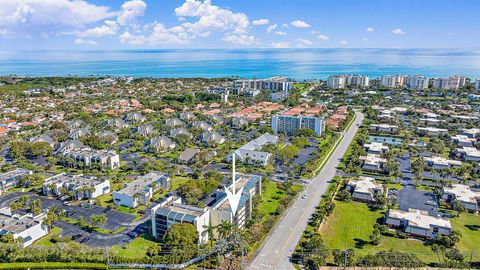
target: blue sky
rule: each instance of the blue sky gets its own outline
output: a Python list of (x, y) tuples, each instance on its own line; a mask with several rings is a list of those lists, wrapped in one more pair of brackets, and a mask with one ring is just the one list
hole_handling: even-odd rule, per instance
[(480, 44), (478, 12), (480, 5), (479, 0), (363, 0), (157, 0), (0, 0), (0, 49), (121, 49), (204, 48), (301, 48), (305, 47), (326, 48), (478, 48)]

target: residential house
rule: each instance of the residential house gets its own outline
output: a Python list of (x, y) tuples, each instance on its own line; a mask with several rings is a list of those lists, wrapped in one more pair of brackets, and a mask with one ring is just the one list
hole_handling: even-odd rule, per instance
[(68, 151), (72, 151), (72, 150), (85, 148), (84, 144), (78, 140), (67, 140), (67, 141), (59, 143), (56, 147), (54, 151), (56, 154), (61, 153)]
[(120, 118), (116, 118), (114, 119), (109, 119), (106, 121), (105, 122), (105, 126), (114, 130), (115, 131), (120, 131), (125, 128), (129, 128), (129, 124), (124, 121), (124, 120)]
[(137, 112), (131, 112), (124, 116), (124, 120), (128, 122), (135, 123), (139, 123), (144, 122), (148, 119), (146, 117), (141, 114)]
[(154, 129), (153, 125), (149, 124), (145, 125), (143, 125), (136, 127), (133, 128), (133, 131), (138, 134), (145, 137), (148, 137), (152, 135), (156, 132)]
[(109, 130), (102, 130), (104, 131), (100, 131), (96, 133), (95, 132), (95, 136), (102, 138), (106, 140), (111, 144), (115, 144), (116, 143), (118, 139), (114, 132)]
[(206, 132), (212, 131), (213, 129), (211, 125), (205, 121), (196, 121), (191, 124), (190, 127), (195, 129), (199, 129)]
[(80, 139), (82, 137), (90, 135), (90, 131), (88, 129), (84, 128), (79, 128), (71, 130), (68, 136), (71, 139)]
[(476, 138), (472, 138), (465, 135), (462, 135), (458, 134), (454, 136), (451, 136), (451, 141), (457, 144), (457, 146), (462, 147), (472, 147), (476, 144), (477, 140)]
[(448, 219), (429, 215), (428, 212), (416, 209), (410, 209), (407, 211), (396, 210), (392, 209), (386, 213), (385, 222), (388, 226), (402, 230), (403, 232), (413, 236), (429, 238), (434, 238), (438, 235), (450, 235), (452, 230), (451, 222)]
[(34, 143), (42, 142), (47, 143), (48, 143), (53, 149), (55, 145), (55, 141), (48, 135), (38, 135), (40, 136), (36, 136), (29, 139), (29, 142)]
[(247, 127), (248, 127), (249, 123), (250, 122), (246, 119), (241, 117), (234, 117), (230, 119), (230, 124), (233, 129), (243, 129)]
[(182, 120), (186, 122), (192, 121), (196, 119), (196, 117), (194, 113), (190, 112), (181, 112), (179, 116), (180, 120)]
[(151, 139), (150, 139), (145, 143), (144, 150), (146, 152), (165, 152), (173, 150), (176, 146), (176, 144), (169, 138), (165, 136), (161, 136), (159, 137), (155, 137)]
[(199, 136), (198, 140), (203, 143), (207, 145), (211, 144), (212, 145), (219, 145), (224, 143), (225, 142), (225, 138), (219, 133), (215, 131), (211, 131), (213, 132), (204, 132)]
[(178, 162), (184, 164), (193, 164), (195, 161), (195, 155), (201, 150), (197, 149), (187, 148), (180, 154), (178, 158)]
[(173, 118), (165, 120), (165, 125), (168, 127), (175, 128), (173, 127), (183, 126), (186, 124), (181, 120), (177, 118)]
[(476, 138), (480, 137), (480, 128), (473, 128), (471, 129), (460, 129), (460, 135), (463, 135), (468, 137), (469, 138)]
[(65, 151), (61, 153), (62, 157), (62, 161), (67, 165), (73, 167), (81, 166), (84, 167), (90, 167), (93, 165), (98, 164), (103, 168), (107, 168), (113, 170), (119, 168), (120, 164), (119, 156), (115, 151), (101, 150), (93, 150), (89, 148), (84, 148), (82, 149), (76, 149)]
[(382, 172), (386, 172), (387, 170), (387, 159), (381, 157), (381, 156), (374, 154), (368, 154), (365, 156), (360, 156), (360, 158), (359, 159), (364, 161), (363, 164), (362, 169), (367, 171)]
[(178, 128), (175, 128), (170, 130), (169, 135), (170, 133), (170, 137), (175, 138), (180, 135), (183, 135), (189, 137), (187, 138), (192, 138), (193, 136), (186, 128), (182, 127)]
[(369, 154), (383, 155), (388, 153), (389, 151), (389, 147), (379, 142), (372, 142), (370, 143), (364, 144), (363, 147)]
[(153, 196), (154, 192), (161, 189), (168, 190), (170, 187), (170, 178), (168, 174), (155, 171), (152, 171), (147, 174), (139, 177), (132, 182), (127, 184), (122, 190), (113, 192), (113, 201), (115, 205), (119, 205), (124, 206), (131, 208), (135, 208), (141, 205), (147, 205)]

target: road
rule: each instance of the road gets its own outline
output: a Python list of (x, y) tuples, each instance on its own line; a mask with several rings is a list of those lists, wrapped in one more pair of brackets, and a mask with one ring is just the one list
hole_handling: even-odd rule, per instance
[(295, 269), (290, 261), (290, 257), (307, 225), (308, 220), (319, 204), (323, 195), (326, 191), (331, 180), (335, 176), (337, 168), (341, 159), (344, 155), (350, 143), (353, 139), (365, 116), (360, 112), (356, 112), (356, 119), (349, 129), (344, 135), (337, 147), (318, 175), (311, 179), (301, 194), (306, 194), (306, 199), (302, 199), (300, 195), (287, 210), (277, 225), (270, 234), (262, 245), (253, 261), (247, 268), (251, 270), (258, 269), (273, 269), (277, 270), (288, 269)]

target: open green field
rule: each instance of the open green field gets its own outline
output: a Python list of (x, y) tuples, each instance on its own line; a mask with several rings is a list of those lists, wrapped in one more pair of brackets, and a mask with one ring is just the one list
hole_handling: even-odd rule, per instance
[(346, 249), (353, 248), (358, 256), (362, 256), (375, 253), (382, 250), (395, 250), (413, 253), (426, 262), (434, 262), (437, 258), (435, 254), (431, 251), (430, 247), (424, 245), (421, 241), (415, 240), (408, 240), (382, 236), (380, 245), (376, 246), (370, 244), (369, 236), (373, 230), (373, 225), (384, 216), (382, 210), (371, 211), (366, 204), (355, 202), (343, 202), (337, 201), (335, 210), (331, 216), (327, 219), (327, 223), (322, 226), (321, 233), (326, 243), (330, 249)]
[(61, 235), (62, 229), (57, 227), (52, 227), (50, 230), (49, 234), (35, 242), (34, 245), (48, 246), (52, 246), (55, 244), (50, 241), (54, 237), (58, 237)]
[[(409, 252), (414, 254), (427, 263), (438, 261), (436, 254), (432, 252), (430, 247), (425, 245), (422, 241), (413, 239), (403, 239), (381, 236), (381, 242), (378, 246), (370, 245), (369, 237), (373, 229), (374, 224), (384, 216), (383, 211), (379, 210), (375, 211), (370, 210), (366, 204), (357, 202), (343, 202), (337, 201), (335, 210), (331, 216), (327, 219), (327, 223), (322, 226), (321, 233), (326, 243), (330, 249), (346, 249), (353, 248), (358, 256), (372, 254), (382, 250), (389, 250), (391, 249), (405, 252)], [(480, 216), (466, 213), (462, 213), (460, 217), (451, 219), (452, 226), (454, 230), (459, 230), (462, 235), (461, 240), (456, 246), (466, 257), (470, 256), (470, 252), (474, 251), (473, 260), (480, 260)]]
[[(277, 183), (270, 181), (263, 181), (261, 185), (265, 185), (265, 189), (262, 194), (262, 199), (260, 204), (258, 208), (265, 216), (267, 218), (272, 215), (275, 214), (279, 205), (281, 200), (286, 196), (286, 192), (277, 188)], [(298, 191), (302, 188), (300, 185), (294, 185), (292, 188)]]
[(142, 237), (139, 237), (122, 247), (117, 245), (113, 246), (112, 247), (112, 252), (114, 252), (119, 256), (131, 258), (142, 258), (146, 256), (146, 252), (148, 247), (153, 246), (158, 244), (158, 243), (148, 240)]

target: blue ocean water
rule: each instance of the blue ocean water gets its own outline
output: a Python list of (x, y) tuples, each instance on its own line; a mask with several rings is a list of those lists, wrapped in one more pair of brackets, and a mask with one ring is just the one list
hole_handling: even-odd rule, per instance
[(299, 80), (308, 79), (325, 79), (329, 74), (344, 73), (366, 74), (372, 78), (387, 74), (421, 74), (431, 77), (446, 76), (455, 74), (464, 75), (473, 78), (480, 76), (480, 50), (440, 49), (281, 49), (229, 50), (207, 49), (191, 50), (106, 50), (84, 51), (14, 51), (10, 50), (0, 51), (0, 75), (12, 74), (34, 76), (47, 76), (76, 75), (80, 76), (99, 75), (147, 77), (213, 77), (236, 76), (247, 78), (253, 77), (262, 78), (279, 75), (286, 76)]

